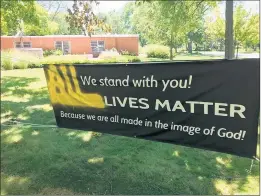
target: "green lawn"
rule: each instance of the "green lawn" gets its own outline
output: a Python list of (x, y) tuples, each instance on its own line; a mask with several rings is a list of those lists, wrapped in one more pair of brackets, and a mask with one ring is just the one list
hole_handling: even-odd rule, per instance
[[(196, 54), (180, 54), (176, 56), (172, 59), (175, 61), (192, 60), (203, 60), (218, 59), (222, 59), (225, 57), (223, 56), (212, 56)], [(146, 56), (142, 55), (140, 55), (141, 62), (142, 61), (171, 61), (168, 59), (152, 58), (147, 58)]]
[(24, 122), (51, 125), (55, 125), (54, 115), (50, 103), (44, 74), (42, 69), (29, 69), (25, 70), (19, 70), (3, 71), (1, 81), (1, 154), (1, 195), (51, 194), (57, 194), (111, 194), (136, 195), (181, 194), (185, 195), (192, 194), (243, 194), (247, 195), (259, 193), (259, 162), (254, 160), (251, 172), (247, 172), (252, 164), (250, 159), (214, 152), (168, 144), (105, 134), (64, 129), (26, 126), (22, 127), (12, 126), (2, 126), (14, 119)]

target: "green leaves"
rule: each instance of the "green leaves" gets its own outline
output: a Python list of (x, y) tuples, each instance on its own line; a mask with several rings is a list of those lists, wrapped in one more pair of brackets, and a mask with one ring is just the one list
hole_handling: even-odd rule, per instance
[(24, 24), (24, 31), (26, 35), (33, 35), (31, 36), (40, 35), (48, 35), (53, 34), (58, 31), (58, 24), (55, 22), (50, 20), (49, 17), (47, 10), (37, 3), (35, 5), (36, 10), (35, 13), (37, 14), (38, 20), (39, 22), (36, 24)]
[[(242, 47), (243, 45), (248, 46), (253, 45), (257, 45), (259, 42), (259, 18), (258, 14), (252, 14), (249, 12), (247, 12), (241, 4), (240, 4), (235, 7), (234, 12), (234, 21), (233, 19), (234, 33), (235, 47)], [(215, 17), (212, 21), (209, 17), (206, 22), (206, 33), (209, 38), (214, 42), (223, 42), (225, 38), (225, 19), (222, 17), (219, 9), (215, 9)]]
[(106, 32), (110, 32), (112, 28), (108, 25), (106, 25), (104, 19), (100, 19), (99, 17), (94, 14), (93, 10), (92, 3), (98, 4), (98, 2), (94, 0), (88, 1), (90, 2), (84, 1), (82, 1), (74, 0), (74, 5), (73, 3), (72, 9), (68, 9), (68, 16), (66, 17), (66, 21), (70, 24), (69, 29), (71, 30), (76, 29), (80, 30), (85, 34), (83, 35), (87, 35), (91, 36), (94, 33), (97, 28), (99, 28)]
[(21, 28), (22, 23), (27, 24), (32, 24), (36, 25), (39, 24), (39, 19), (36, 13), (36, 8), (35, 3), (34, 1), (18, 0), (6, 1), (8, 0), (5, 0), (1, 1), (1, 29), (5, 30), (0, 32), (2, 33), (0, 34), (13, 35)]
[(133, 22), (138, 30), (142, 32), (149, 41), (151, 43), (156, 43), (166, 45), (170, 47), (170, 52), (172, 48), (177, 48), (180, 44), (186, 42), (187, 34), (190, 32), (196, 31), (200, 26), (202, 22), (204, 16), (207, 10), (211, 9), (216, 4), (205, 1), (160, 1), (146, 1), (137, 5), (135, 9), (133, 16)]

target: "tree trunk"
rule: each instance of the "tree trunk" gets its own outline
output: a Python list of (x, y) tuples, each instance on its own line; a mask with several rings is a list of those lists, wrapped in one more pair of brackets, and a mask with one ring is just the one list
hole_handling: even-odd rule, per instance
[(175, 50), (176, 55), (178, 53), (177, 46), (175, 46), (174, 48)]
[(198, 44), (196, 42), (195, 45), (196, 46), (195, 51), (198, 51)]
[(192, 53), (192, 41), (189, 41), (188, 44), (188, 51), (191, 55)]
[(219, 52), (220, 51), (222, 51), (222, 42), (220, 42)]
[(239, 46), (237, 43), (236, 47), (237, 51), (236, 56), (236, 58), (238, 58), (238, 54)]
[(173, 47), (171, 45), (170, 47), (170, 60), (173, 60), (173, 55), (172, 50), (173, 52)]

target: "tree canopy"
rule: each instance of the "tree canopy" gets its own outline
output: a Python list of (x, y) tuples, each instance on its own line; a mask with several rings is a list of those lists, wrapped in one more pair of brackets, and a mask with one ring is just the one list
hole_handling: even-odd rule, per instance
[(101, 19), (94, 13), (93, 8), (93, 3), (97, 5), (99, 3), (95, 0), (86, 1), (82, 1), (74, 0), (74, 1), (73, 5), (71, 9), (69, 7), (68, 12), (68, 16), (66, 17), (66, 21), (70, 24), (69, 28), (77, 29), (82, 31), (84, 35), (88, 35), (91, 36), (95, 31), (98, 28), (102, 29), (105, 32), (110, 32), (111, 30), (110, 26), (105, 23), (103, 18)]
[(36, 12), (36, 6), (35, 1), (17, 0), (11, 0), (13, 1), (8, 0), (5, 0), (1, 1), (1, 34), (4, 35), (13, 35), (17, 33), (22, 28), (21, 24), (26, 24), (39, 25), (39, 18)]
[(200, 1), (149, 1), (138, 5), (134, 12), (133, 20), (137, 27), (146, 37), (150, 42), (154, 42), (162, 44), (168, 46), (170, 49), (170, 59), (172, 59), (172, 49), (176, 48), (187, 40), (187, 35), (188, 33), (197, 29), (206, 11), (216, 5), (216, 2)]
[(46, 35), (55, 34), (58, 30), (58, 24), (55, 22), (50, 20), (49, 17), (47, 10), (37, 3), (35, 4), (36, 8), (36, 13), (38, 17), (39, 21), (39, 23), (37, 24), (24, 24), (23, 31), (26, 35)]

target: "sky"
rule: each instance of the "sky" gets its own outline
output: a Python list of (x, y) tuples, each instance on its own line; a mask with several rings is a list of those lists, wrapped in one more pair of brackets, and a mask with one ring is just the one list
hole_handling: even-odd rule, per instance
[(100, 3), (100, 5), (99, 5), (97, 10), (101, 12), (107, 12), (111, 11), (115, 9), (116, 10), (121, 10), (124, 6), (127, 3), (131, 1), (99, 1)]
[[(131, 2), (129, 1), (108, 1), (105, 0), (101, 1), (97, 1), (100, 3), (97, 8), (94, 9), (96, 13), (97, 12), (102, 12), (104, 13), (115, 10), (116, 11), (121, 11), (126, 3)], [(243, 5), (245, 9), (254, 13), (259, 13), (259, 1), (257, 0), (250, 0), (246, 1), (240, 0), (242, 1), (234, 1), (235, 5), (239, 3)], [(225, 13), (225, 1), (223, 1), (220, 5), (220, 9), (222, 13)], [(73, 1), (63, 1), (63, 3), (67, 4), (68, 7), (70, 7), (73, 5)], [(38, 1), (42, 3), (44, 2), (42, 1)], [(55, 10), (55, 7), (54, 8)]]
[[(103, 12), (107, 12), (111, 11), (115, 9), (116, 10), (121, 10), (126, 3), (131, 2), (129, 1), (100, 1), (99, 0), (100, 4), (97, 10), (98, 11)], [(239, 2), (243, 4), (244, 8), (254, 13), (259, 13), (259, 1), (252, 1), (248, 0), (250, 1), (234, 1), (237, 3)], [(220, 6), (221, 10), (225, 10), (225, 2), (223, 2)]]

